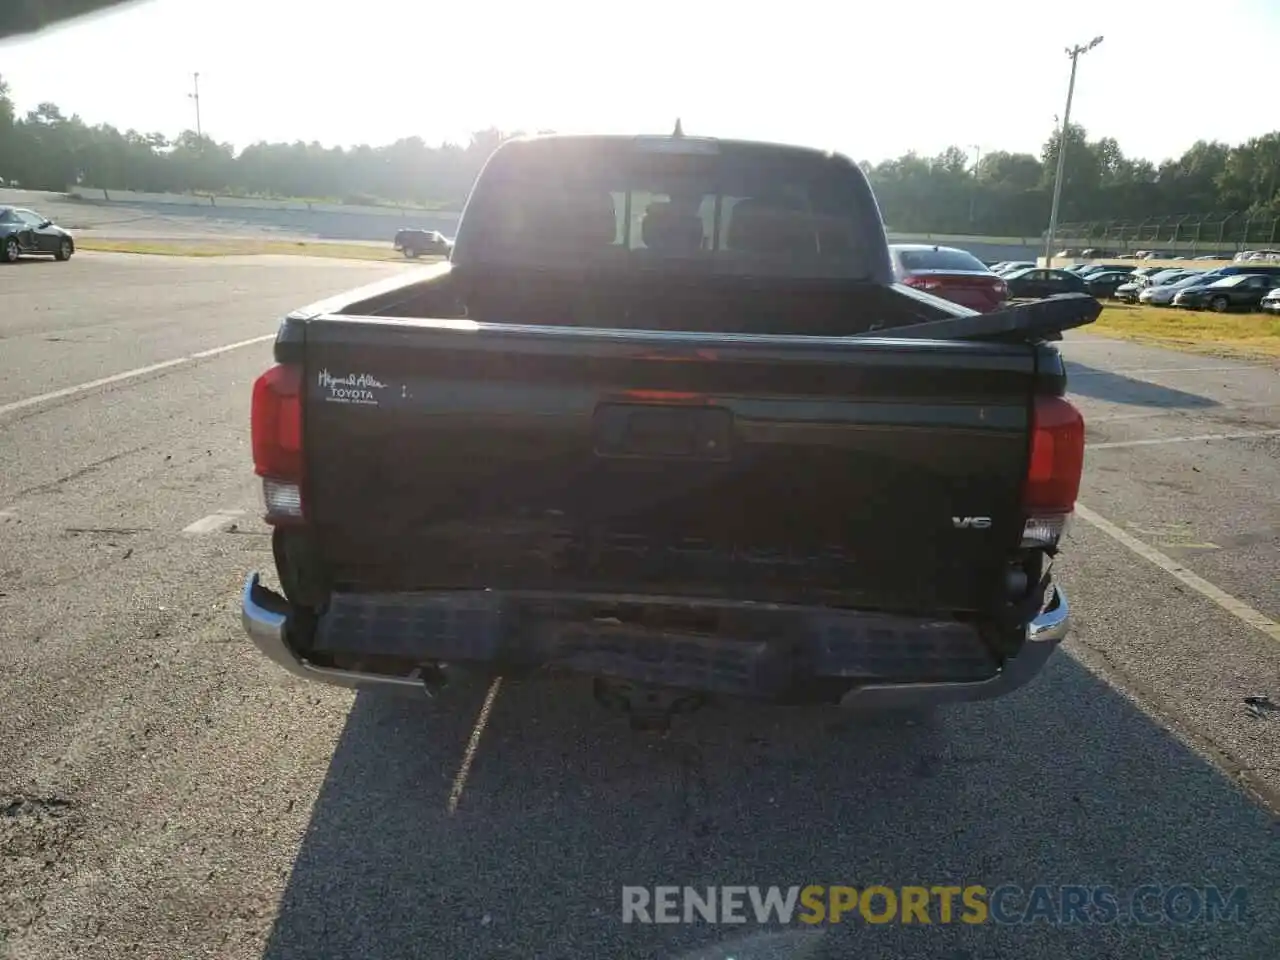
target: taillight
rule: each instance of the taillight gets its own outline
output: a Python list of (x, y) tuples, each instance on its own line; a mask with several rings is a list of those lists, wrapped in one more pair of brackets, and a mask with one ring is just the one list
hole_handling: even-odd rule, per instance
[(926, 277), (910, 275), (903, 279), (903, 284), (917, 289), (930, 290), (941, 288), (943, 285), (941, 281), (932, 277)]
[(1029, 460), (1023, 495), (1025, 522), (1022, 546), (1052, 546), (1058, 541), (1074, 508), (1082, 476), (1085, 444), (1085, 431), (1083, 418), (1078, 409), (1063, 397), (1036, 397), (1033, 411)]
[(299, 367), (291, 365), (274, 365), (254, 382), (251, 412), (252, 455), (256, 474), (262, 478), (267, 522), (294, 521), (303, 519), (302, 483), (304, 475), (302, 416), (302, 373)]

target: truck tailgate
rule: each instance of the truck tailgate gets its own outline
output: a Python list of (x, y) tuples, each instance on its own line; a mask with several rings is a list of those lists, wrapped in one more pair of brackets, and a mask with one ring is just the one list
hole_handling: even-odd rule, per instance
[(1023, 522), (1019, 499), (1027, 464), (1036, 348), (1018, 344), (661, 333), (478, 324), (455, 321), (397, 321), (327, 316), (305, 323), (304, 398), (305, 499), (313, 551), (336, 589), (356, 592), (475, 588), (602, 592), (826, 604), (944, 614), (986, 610), (998, 600), (1005, 563), (1019, 544)]

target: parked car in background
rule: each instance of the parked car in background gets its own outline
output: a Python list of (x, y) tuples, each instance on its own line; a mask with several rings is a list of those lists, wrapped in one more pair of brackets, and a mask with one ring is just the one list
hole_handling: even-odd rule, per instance
[(1196, 310), (1207, 309), (1217, 312), (1226, 312), (1237, 309), (1257, 310), (1263, 298), (1275, 287), (1275, 277), (1258, 274), (1245, 273), (1232, 275), (1205, 286), (1188, 288), (1179, 292), (1172, 302), (1172, 306)]
[(1132, 275), (1136, 278), (1140, 277), (1145, 278), (1150, 277), (1169, 269), (1165, 267), (1151, 266), (1139, 267), (1132, 271)]
[(1165, 306), (1171, 305), (1176, 295), (1183, 290), (1210, 285), (1223, 277), (1193, 273), (1173, 282), (1142, 287), (1137, 296), (1137, 302), (1148, 305)]
[(1103, 271), (1117, 271), (1132, 272), (1133, 267), (1127, 264), (1112, 262), (1103, 263), (1089, 262), (1080, 262), (1066, 267), (1054, 269), (1063, 269), (1083, 276)]
[(1137, 302), (1140, 295), (1146, 286), (1140, 278), (1135, 278), (1131, 275), (1126, 277), (1124, 282), (1116, 288), (1113, 294), (1114, 298), (1122, 302), (1131, 303)]
[[(1257, 264), (1248, 266), (1240, 264), (1228, 263), (1207, 271), (1191, 272), (1189, 276), (1173, 284), (1167, 283), (1155, 288), (1145, 287), (1140, 297), (1140, 302), (1161, 305), (1172, 305), (1174, 296), (1182, 290), (1203, 287), (1229, 277), (1250, 274), (1267, 276), (1271, 277), (1275, 284), (1280, 284), (1280, 265)], [(1152, 293), (1150, 297), (1146, 295), (1148, 290), (1161, 290), (1171, 287), (1176, 288), (1172, 294)], [(1193, 279), (1194, 283), (1186, 282)]]
[(1028, 261), (1010, 261), (1002, 265), (998, 273), (1002, 277), (1014, 271), (1033, 268), (1037, 266), (1036, 262)]
[(396, 250), (401, 251), (406, 258), (414, 259), (426, 255), (447, 256), (452, 250), (452, 242), (438, 231), (432, 231), (414, 228), (404, 228), (396, 233), (393, 243)]
[(1254, 251), (1242, 251), (1235, 256), (1234, 260), (1238, 262), (1280, 262), (1280, 251), (1267, 249)]
[(52, 256), (55, 260), (64, 261), (71, 257), (75, 249), (74, 239), (68, 231), (54, 224), (50, 219), (28, 209), (0, 205), (0, 262), (11, 263), (26, 255)]
[(1006, 300), (1007, 284), (974, 255), (958, 248), (919, 244), (891, 244), (889, 249), (895, 275), (901, 284), (922, 290), (980, 312), (991, 312)]
[(1171, 268), (1146, 276), (1133, 276), (1115, 292), (1115, 298), (1127, 302), (1137, 302), (1140, 294), (1145, 288), (1166, 285), (1177, 281), (1196, 272), (1180, 268)]
[(1133, 268), (1127, 265), (1117, 264), (1095, 264), (1087, 264), (1081, 269), (1074, 272), (1079, 276), (1086, 279), (1092, 276), (1106, 272), (1121, 272), (1127, 275), (1132, 275), (1134, 272)]
[(1098, 299), (1108, 299), (1113, 298), (1118, 287), (1128, 281), (1130, 277), (1130, 272), (1121, 270), (1105, 270), (1093, 273), (1084, 278), (1087, 292)]
[(1219, 278), (1244, 274), (1268, 276), (1280, 284), (1280, 264), (1254, 263), (1243, 264), (1239, 263), (1230, 263), (1213, 269), (1210, 273)]
[(1041, 298), (1070, 293), (1089, 293), (1085, 279), (1076, 274), (1061, 270), (1036, 267), (1004, 275), (1009, 299)]
[(1274, 313), (1280, 315), (1280, 287), (1276, 287), (1268, 292), (1259, 305), (1262, 311), (1268, 313)]
[(1174, 282), (1194, 272), (1183, 268), (1169, 268), (1149, 275), (1145, 277), (1139, 278), (1144, 286), (1156, 286)]

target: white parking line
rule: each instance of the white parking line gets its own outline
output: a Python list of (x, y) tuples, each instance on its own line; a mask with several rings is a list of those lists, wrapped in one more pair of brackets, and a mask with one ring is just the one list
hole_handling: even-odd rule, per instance
[(225, 528), (230, 525), (238, 518), (244, 515), (245, 511), (237, 509), (221, 510), (194, 522), (183, 529), (182, 534), (190, 536), (199, 536), (215, 532)]
[(0, 405), (0, 416), (43, 403), (75, 395), (104, 386), (143, 376), (150, 373), (187, 364), (251, 345), (274, 339), (276, 334), (272, 333), (149, 365), (73, 386)]
[[(1138, 413), (1123, 414), (1111, 416), (1091, 416), (1086, 419), (1086, 426), (1102, 423), (1109, 423), (1174, 416), (1179, 415), (1179, 411), (1161, 410), (1150, 410)], [(1075, 399), (1075, 395), (1069, 395), (1070, 398)]]
[(1246, 624), (1258, 630), (1271, 639), (1280, 642), (1280, 624), (1192, 572), (1172, 558), (1133, 536), (1115, 524), (1094, 512), (1078, 502), (1075, 509), (1078, 516), (1099, 530), (1219, 606)]
[(1096, 443), (1087, 444), (1086, 449), (1090, 450), (1111, 449), (1204, 441), (1261, 438), (1280, 436), (1280, 429), (1269, 430), (1170, 437)]
[[(1157, 418), (1174, 418), (1193, 419), (1192, 415), (1183, 409), (1157, 408), (1134, 413), (1093, 415), (1086, 412), (1086, 426), (1098, 424)], [(1270, 408), (1278, 406), (1277, 401), (1264, 401), (1262, 402), (1233, 402), (1225, 405), (1225, 409), (1230, 412), (1258, 408)], [(1079, 406), (1095, 403), (1103, 404), (1108, 401), (1096, 401), (1092, 398), (1069, 392), (1067, 396)]]
[(1122, 368), (1068, 372), (1068, 378), (1113, 375), (1128, 376), (1138, 374), (1186, 373), (1199, 372), (1218, 372), (1263, 369), (1268, 368), (1242, 363), (1229, 366), (1225, 365), (1148, 368)]
[(194, 360), (208, 358), (268, 340), (274, 339), (277, 334), (270, 334), (240, 341), (191, 354), (187, 359)]
[(460, 766), (455, 776), (446, 807), (450, 815), (456, 813), (465, 789), (466, 785), (480, 742), (501, 687), (502, 677), (498, 676), (493, 679), (488, 690), (480, 712), (474, 725)]

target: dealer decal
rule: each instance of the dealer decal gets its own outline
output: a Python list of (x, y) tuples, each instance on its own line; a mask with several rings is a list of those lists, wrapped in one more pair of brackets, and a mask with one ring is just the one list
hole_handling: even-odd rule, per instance
[(386, 385), (368, 373), (354, 374), (338, 377), (332, 376), (326, 368), (318, 374), (318, 386), (328, 392), (324, 399), (329, 402), (370, 405), (379, 406), (379, 391), (387, 389)]

